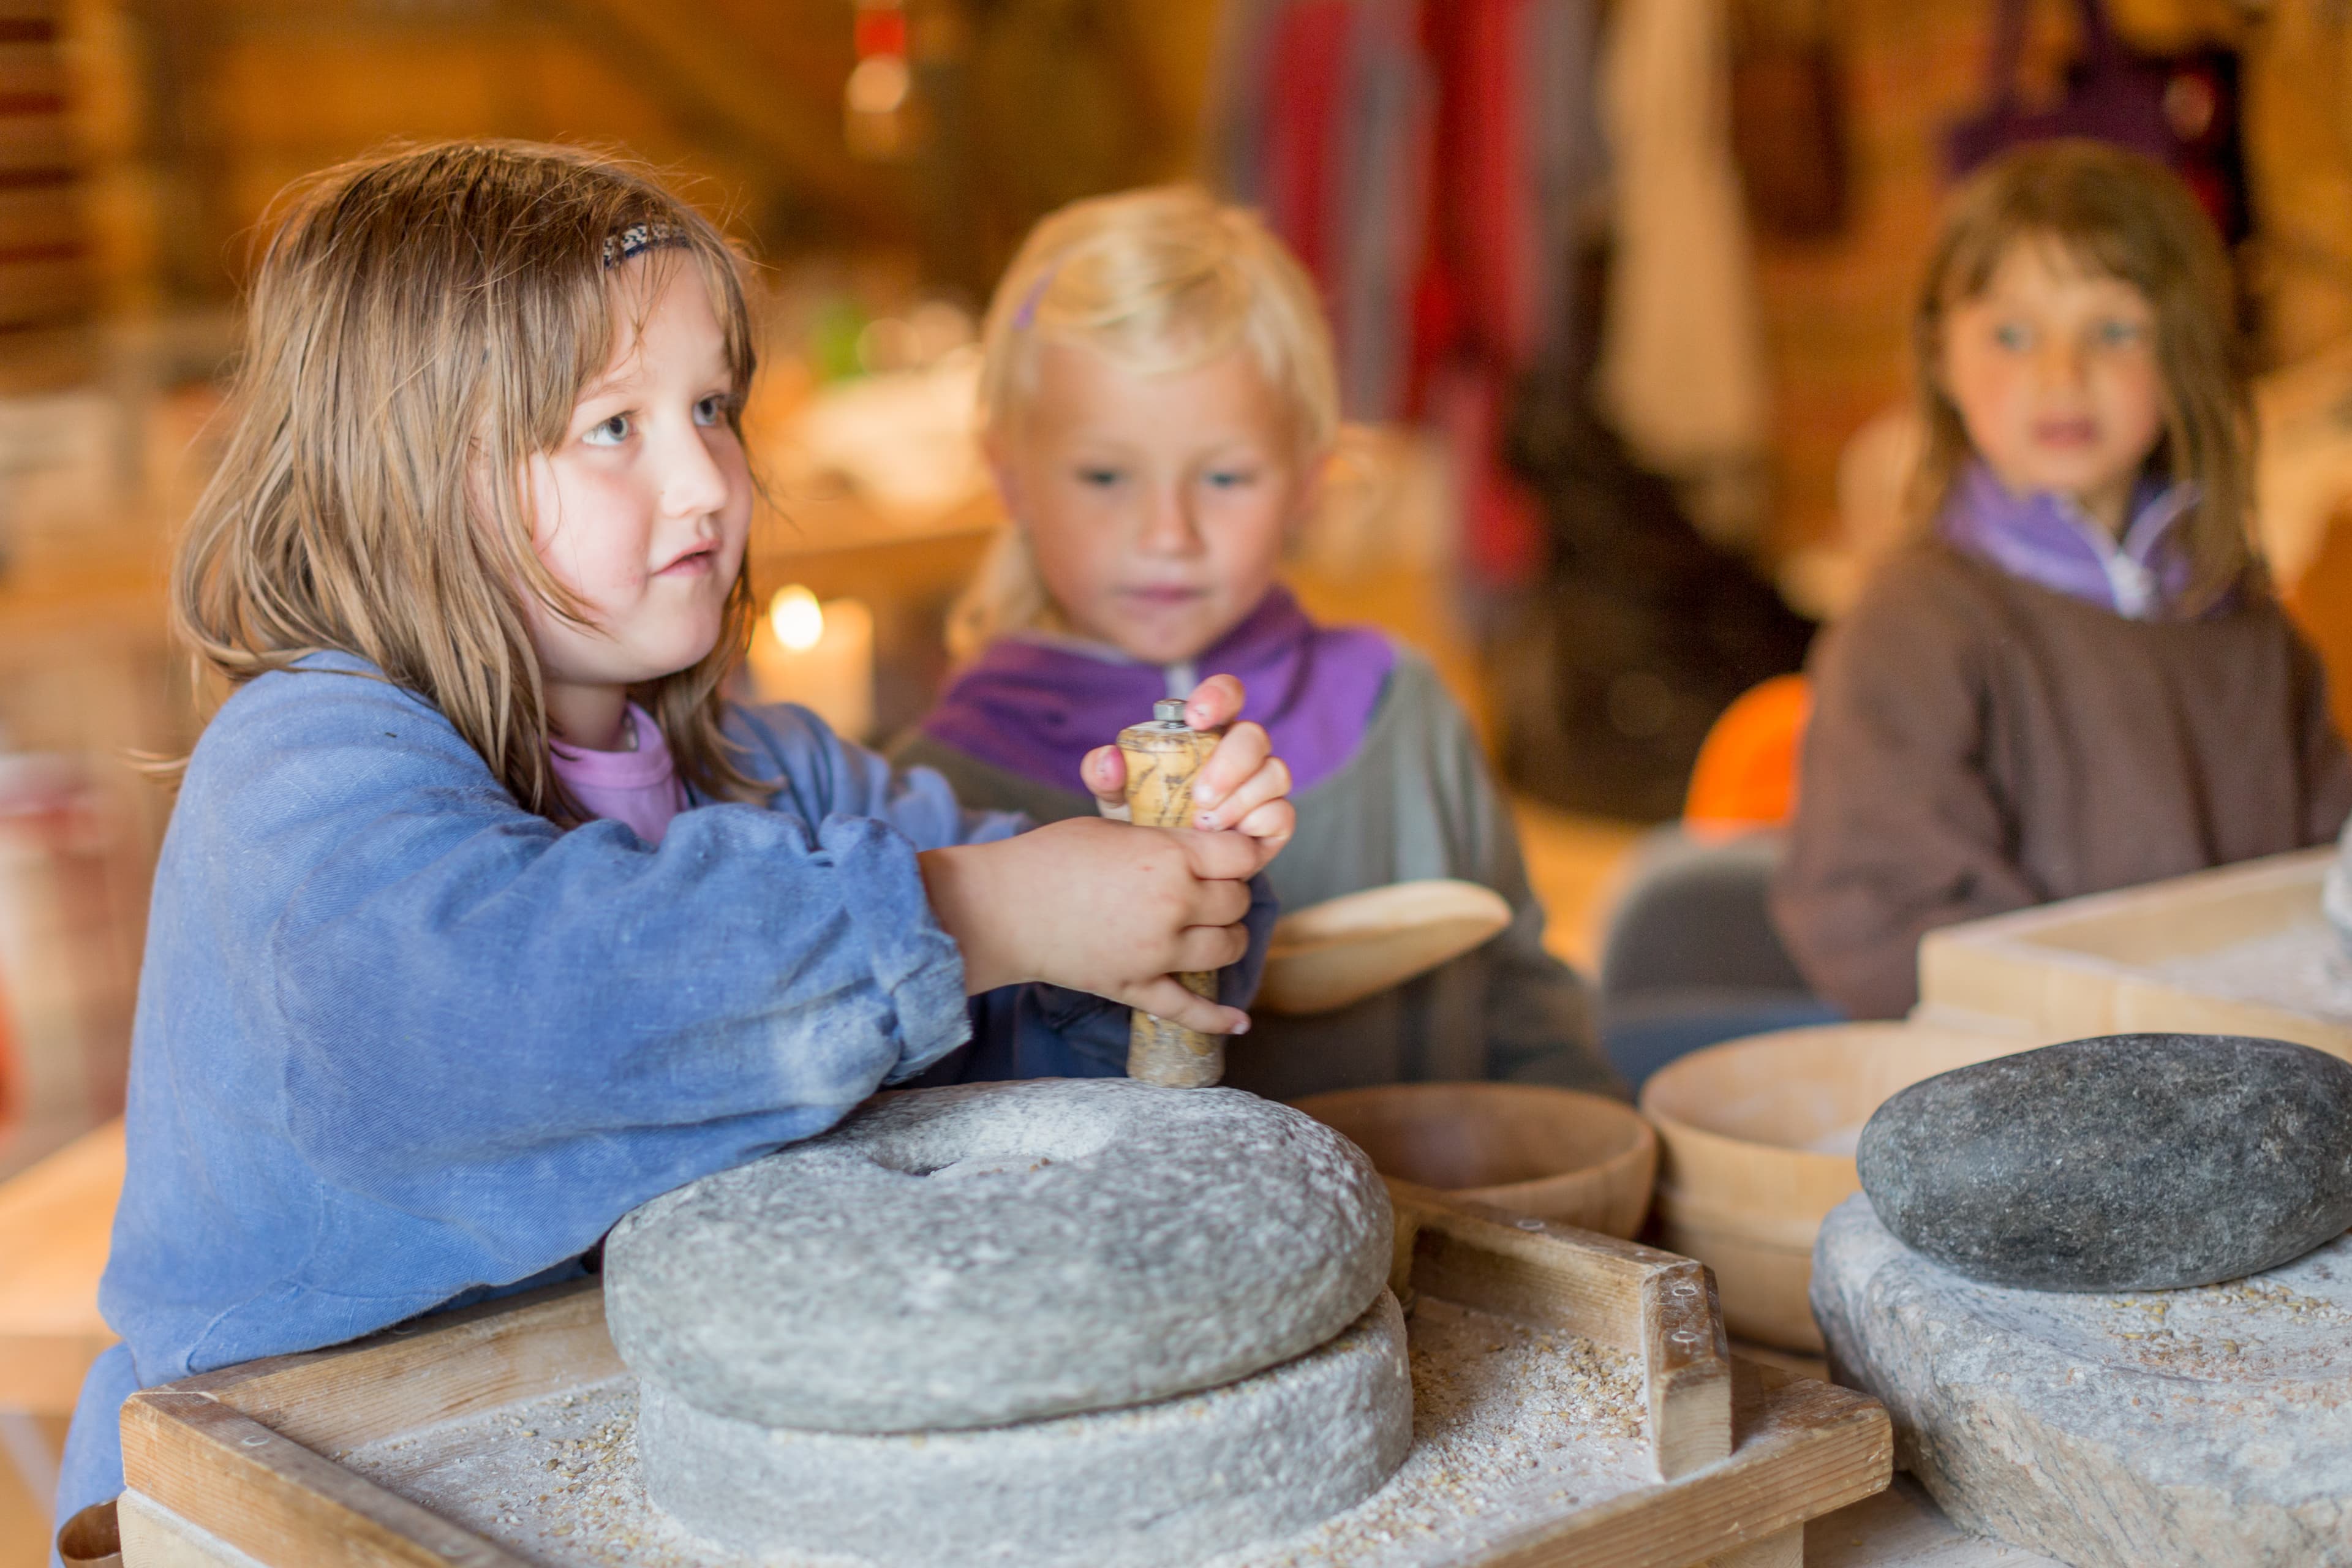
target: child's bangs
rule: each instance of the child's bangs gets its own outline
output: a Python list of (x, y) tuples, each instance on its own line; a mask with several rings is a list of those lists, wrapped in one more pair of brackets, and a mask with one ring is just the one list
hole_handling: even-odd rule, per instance
[(720, 326), (735, 395), (729, 404), (729, 419), (740, 427), (740, 410), (754, 368), (753, 337), (737, 258), (717, 234), (700, 232), (701, 221), (679, 213), (648, 216), (616, 214), (608, 232), (615, 237), (643, 225), (659, 224), (673, 230), (677, 237), (646, 248), (634, 260), (607, 266), (600, 241), (584, 264), (551, 271), (542, 363), (565, 366), (562, 384), (546, 387), (532, 425), (543, 451), (560, 445), (580, 397), (617, 361), (633, 355), (654, 304), (682, 268), (692, 268)]
[[(1240, 352), (1247, 354), (1265, 384), (1287, 406), (1300, 434), (1312, 445), (1328, 437), (1317, 416), (1302, 363), (1314, 349), (1297, 342), (1276, 302), (1229, 264), (1221, 264), (1120, 302), (1121, 309), (1058, 312), (1039, 309), (1036, 338), (1098, 352), (1128, 373), (1145, 377), (1181, 375)], [(1034, 353), (1022, 368), (1023, 392), (1034, 394)]]
[(2125, 281), (2158, 302), (2190, 281), (2196, 269), (2193, 229), (2203, 221), (2184, 190), (2174, 189), (2168, 175), (2115, 150), (2055, 143), (2026, 153), (1984, 174), (1963, 195), (1948, 235), (1934, 297), (1945, 306), (1982, 294), (2004, 259), (2021, 245), (2037, 247), (2081, 276)]
[(1151, 375), (1181, 374), (1223, 358), (1243, 342), (1248, 324), (1245, 302), (1221, 275), (1211, 273), (1143, 300), (1118, 315), (1099, 319), (1072, 334), (1138, 374)]
[(1953, 248), (1937, 297), (1946, 307), (1982, 296), (2004, 261), (2022, 247), (2040, 250), (2064, 268), (2086, 279), (2109, 279), (2127, 283), (2154, 297), (2163, 282), (2150, 255), (2116, 228), (2092, 223), (2062, 224), (2038, 216), (1989, 225), (1961, 237)]

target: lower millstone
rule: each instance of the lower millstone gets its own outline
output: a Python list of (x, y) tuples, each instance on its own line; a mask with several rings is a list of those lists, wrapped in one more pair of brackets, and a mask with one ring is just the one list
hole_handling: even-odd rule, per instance
[(1917, 1477), (1958, 1525), (2084, 1568), (2155, 1568), (2167, 1564), (2352, 1564), (2352, 1237), (2339, 1237), (2284, 1268), (2214, 1287), (2160, 1291), (2057, 1293), (1979, 1285), (1904, 1246), (1858, 1195), (1831, 1213), (1816, 1247), (1811, 1295), (1836, 1375), (1885, 1403), (1895, 1424), (1897, 1464)]
[(1148, 1405), (980, 1429), (907, 1434), (833, 1433), (764, 1426), (697, 1409), (650, 1378), (641, 1378), (637, 1450), (648, 1497), (695, 1533), (740, 1551), (854, 1554), (886, 1568), (955, 1568), (991, 1563), (1037, 1568), (1170, 1568), (1290, 1532), (1349, 1509), (1379, 1489), (1402, 1462), (1412, 1441), (1412, 1412), (1405, 1325), (1394, 1298), (1383, 1292), (1365, 1314), (1323, 1348), (1236, 1383)]

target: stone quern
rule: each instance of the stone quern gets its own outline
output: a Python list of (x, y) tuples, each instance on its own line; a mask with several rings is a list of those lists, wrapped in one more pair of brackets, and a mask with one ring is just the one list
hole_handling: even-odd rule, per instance
[(2352, 1565), (2352, 1237), (2339, 1237), (2277, 1270), (2217, 1286), (2176, 1290), (2061, 1293), (1992, 1287), (1970, 1281), (1902, 1244), (1859, 1195), (1832, 1212), (1816, 1243), (1811, 1298), (1838, 1378), (1883, 1400), (1895, 1422), (1897, 1464), (1912, 1472), (1960, 1527), (2084, 1568), (2198, 1568), (2210, 1564)]
[(1174, 1089), (1111, 1079), (981, 1085), (877, 1096), (830, 1133), (667, 1194), (633, 1213), (612, 1234), (605, 1255), (606, 1313), (617, 1350), (639, 1375), (702, 1411), (762, 1426), (855, 1433), (938, 1431), (994, 1426), (1150, 1402), (1243, 1378), (1323, 1345), (1361, 1315), (1385, 1288), (1393, 1224), (1385, 1188), (1366, 1157), (1342, 1137), (1301, 1113), (1234, 1089)]
[(1011, 1568), (1172, 1568), (1294, 1531), (1353, 1506), (1381, 1488), (1402, 1462), (1412, 1441), (1412, 1414), (1404, 1320), (1386, 1291), (1330, 1344), (1238, 1383), (1139, 1406), (982, 1430), (922, 1434), (858, 1434), (782, 1430), (709, 1414), (641, 1378), (638, 1449), (649, 1498), (697, 1533), (745, 1552), (839, 1553), (898, 1568), (1004, 1564)]
[(2289, 1042), (2215, 1036), (2123, 1035), (2069, 1042), (1962, 1068), (1909, 1087), (1882, 1106), (1864, 1129), (1856, 1153), (1863, 1187), (1886, 1228), (1922, 1253), (1980, 1282), (2051, 1290), (2144, 1289), (2206, 1285), (2279, 1267), (2352, 1227), (2352, 1064)]

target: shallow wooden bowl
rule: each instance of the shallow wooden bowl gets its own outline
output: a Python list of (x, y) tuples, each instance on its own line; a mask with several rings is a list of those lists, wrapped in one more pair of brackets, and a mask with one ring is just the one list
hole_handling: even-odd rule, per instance
[(1381, 1173), (1522, 1214), (1628, 1239), (1639, 1229), (1648, 1210), (1658, 1161), (1657, 1136), (1638, 1113), (1615, 1100), (1558, 1088), (1494, 1083), (1434, 1083), (1370, 1087), (1306, 1097), (1290, 1103), (1355, 1142)]
[(1908, 1085), (1958, 1067), (2032, 1047), (2042, 1041), (1885, 1021), (1798, 1028), (1746, 1037), (1692, 1053), (1658, 1070), (1644, 1084), (1639, 1102), (1664, 1142), (1657, 1198), (1664, 1247), (1708, 1264), (1716, 1272), (1726, 1323), (1733, 1334), (1782, 1348), (1819, 1352), (1823, 1347), (1808, 1300), (1813, 1244), (1828, 1211), (1860, 1189), (1853, 1152), (1862, 1126), (1880, 1104)]
[(1273, 931), (1257, 1002), (1276, 1013), (1309, 1014), (1333, 1010), (1406, 982), (1483, 943), (1508, 925), (1512, 911), (1503, 897), (1483, 885), (1450, 879), (1431, 879), (1390, 884), (1317, 903), (1282, 917)]

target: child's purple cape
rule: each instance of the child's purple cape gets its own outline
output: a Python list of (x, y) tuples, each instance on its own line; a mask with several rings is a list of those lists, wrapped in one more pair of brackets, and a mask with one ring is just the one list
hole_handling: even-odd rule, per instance
[(920, 728), (932, 738), (982, 762), (1050, 786), (1084, 794), (1079, 764), (1091, 749), (1115, 741), (1121, 728), (1150, 720), (1155, 700), (1187, 695), (1197, 679), (1222, 673), (1237, 676), (1247, 691), (1244, 718), (1264, 724), (1292, 774), (1294, 791), (1302, 793), (1338, 771), (1360, 745), (1395, 657), (1387, 637), (1367, 627), (1318, 627), (1286, 590), (1277, 585), (1241, 624), (1188, 664), (1163, 666), (1135, 661), (1106, 645), (1040, 633), (1000, 637), (955, 679)]

